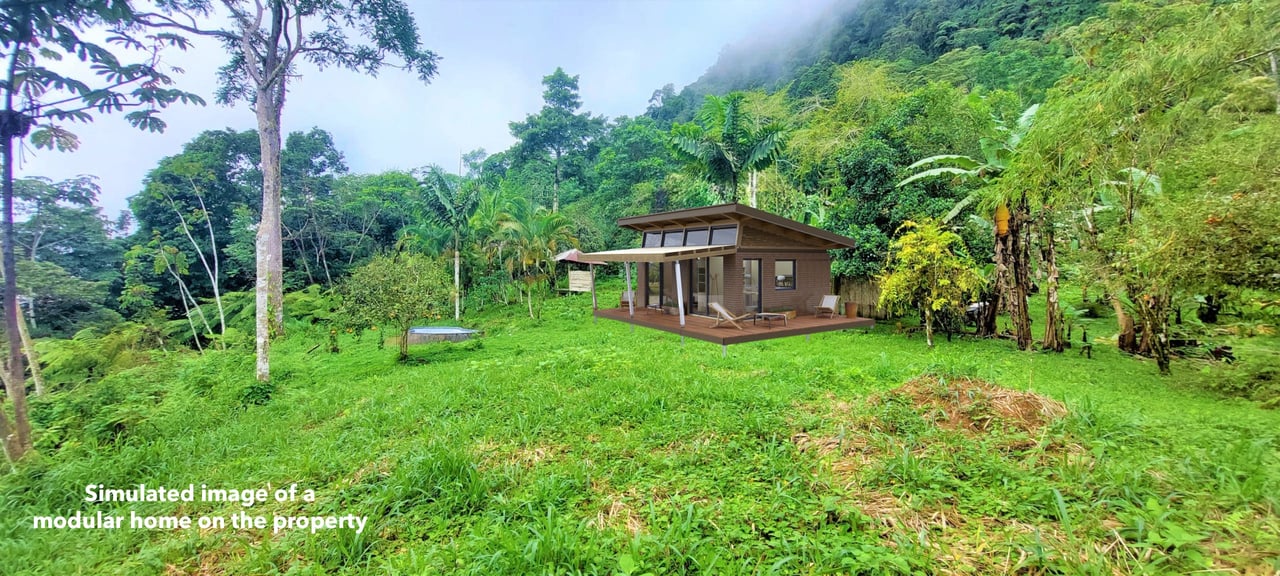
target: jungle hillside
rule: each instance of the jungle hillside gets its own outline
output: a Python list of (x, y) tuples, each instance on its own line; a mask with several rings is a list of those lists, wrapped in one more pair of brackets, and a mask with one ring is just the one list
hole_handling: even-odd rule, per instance
[[(455, 161), (370, 172), (351, 169), (361, 145), (342, 122), (286, 131), (296, 92), (335, 70), (440, 91), (457, 68), (434, 49), (430, 10), (397, 0), (166, 2), (0, 1), (0, 177), (3, 181), (3, 401), (0, 405), (0, 574), (1278, 574), (1280, 566), (1280, 1), (835, 0), (724, 47), (695, 82), (646, 87), (647, 106), (615, 117), (594, 112), (586, 75), (565, 65), (538, 71), (537, 106), (504, 120), (510, 147), (461, 151)], [(640, 248), (642, 237), (618, 219), (736, 202), (853, 239), (854, 247), (830, 251), (831, 291), (876, 327), (721, 346), (592, 316), (646, 289), (617, 262), (592, 267), (594, 294), (571, 292), (563, 252)], [(90, 122), (121, 122), (147, 133), (164, 133), (177, 109), (226, 105), (245, 126), (209, 126), (162, 158), (127, 192), (127, 210), (109, 215), (103, 202), (118, 191), (90, 173), (69, 179), (15, 173), (27, 155), (55, 155), (68, 165), (96, 152), (76, 135)], [(145, 487), (218, 488), (221, 500), (94, 498), (95, 490)], [(468, 341), (415, 343), (407, 332), (423, 325), (475, 330)], [(235, 524), (130, 526), (131, 517), (237, 519)], [(321, 529), (239, 523), (248, 516), (333, 520)], [(175, 70), (165, 58), (202, 49), (214, 59), (204, 70)], [(217, 79), (209, 92), (183, 85), (195, 71)], [(312, 498), (267, 498), (291, 486)]]

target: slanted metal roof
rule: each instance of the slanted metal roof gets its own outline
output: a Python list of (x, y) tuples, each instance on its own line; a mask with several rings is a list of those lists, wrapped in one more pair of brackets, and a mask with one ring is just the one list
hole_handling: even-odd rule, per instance
[(856, 243), (853, 239), (754, 208), (735, 203), (711, 206), (622, 218), (617, 221), (618, 226), (631, 228), (638, 231), (655, 231), (669, 228), (738, 223), (751, 220), (763, 223), (765, 228), (777, 228), (807, 236), (820, 241), (827, 249), (847, 248), (854, 247)]
[(608, 262), (668, 262), (693, 258), (701, 258), (727, 255), (737, 253), (737, 245), (711, 245), (709, 246), (653, 247), (616, 250), (581, 254), (581, 258)]

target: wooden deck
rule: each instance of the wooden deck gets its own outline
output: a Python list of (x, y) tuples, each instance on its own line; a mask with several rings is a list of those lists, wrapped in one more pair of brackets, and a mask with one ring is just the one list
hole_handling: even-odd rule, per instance
[(744, 329), (740, 330), (728, 324), (713, 328), (714, 320), (703, 316), (686, 315), (686, 325), (682, 328), (679, 323), (679, 317), (656, 310), (637, 308), (634, 317), (629, 317), (628, 307), (602, 308), (594, 313), (595, 317), (618, 321), (681, 335), (726, 346), (740, 343), (848, 329), (869, 329), (875, 326), (875, 320), (867, 318), (848, 318), (841, 316), (816, 318), (812, 314), (800, 315), (788, 321), (785, 326), (781, 320), (774, 320), (770, 323), (760, 319), (754, 323), (749, 319), (737, 322)]

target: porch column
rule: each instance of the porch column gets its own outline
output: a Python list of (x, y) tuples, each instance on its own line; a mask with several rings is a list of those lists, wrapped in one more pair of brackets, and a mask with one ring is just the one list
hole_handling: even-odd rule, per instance
[(679, 313), (680, 324), (682, 328), (685, 326), (685, 318), (683, 294), (681, 275), (681, 268), (679, 259), (674, 261), (675, 267), (676, 286), (677, 296), (677, 301)]
[(628, 300), (630, 317), (634, 318), (634, 309), (635, 311), (634, 302), (635, 294), (631, 286), (631, 281), (630, 262), (624, 262), (624, 272), (626, 279), (626, 289), (629, 296)]

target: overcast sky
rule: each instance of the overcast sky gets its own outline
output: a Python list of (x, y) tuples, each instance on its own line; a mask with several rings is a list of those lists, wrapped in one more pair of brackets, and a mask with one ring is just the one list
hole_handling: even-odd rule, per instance
[[(768, 33), (780, 23), (805, 18), (828, 0), (409, 0), (425, 46), (443, 57), (436, 78), (425, 86), (408, 73), (390, 70), (373, 79), (333, 68), (320, 72), (307, 65), (291, 84), (283, 118), (284, 133), (319, 127), (332, 133), (352, 172), (406, 169), (434, 163), (456, 171), (459, 153), (482, 147), (491, 154), (505, 149), (513, 142), (507, 124), (541, 108), (541, 78), (559, 66), (579, 78), (584, 109), (611, 117), (642, 114), (653, 91), (670, 82), (678, 89), (695, 80), (712, 64), (723, 46)], [(82, 141), (79, 152), (25, 151), (17, 166), (18, 176), (46, 176), (56, 180), (83, 174), (98, 175), (103, 191), (100, 201), (109, 217), (128, 207), (126, 199), (140, 190), (142, 178), (161, 158), (179, 153), (182, 145), (203, 130), (229, 128), (240, 130), (255, 128), (253, 113), (242, 103), (230, 108), (213, 103), (214, 72), (227, 58), (217, 43), (199, 43), (191, 52), (168, 55), (165, 61), (186, 71), (177, 77), (179, 86), (204, 96), (209, 106), (178, 106), (162, 113), (169, 126), (163, 135), (144, 133), (130, 127), (118, 116), (102, 116), (89, 125), (73, 126)]]

